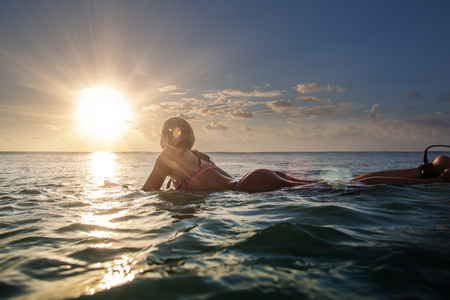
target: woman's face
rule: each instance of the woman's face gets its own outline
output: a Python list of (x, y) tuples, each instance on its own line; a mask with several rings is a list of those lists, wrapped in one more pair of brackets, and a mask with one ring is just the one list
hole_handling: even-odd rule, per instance
[(168, 147), (169, 145), (169, 140), (167, 136), (163, 133), (161, 133), (161, 137), (160, 142), (161, 149), (164, 149)]

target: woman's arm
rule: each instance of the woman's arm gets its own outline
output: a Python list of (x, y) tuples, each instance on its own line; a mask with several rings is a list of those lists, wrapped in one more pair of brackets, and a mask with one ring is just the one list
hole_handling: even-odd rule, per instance
[(450, 179), (450, 169), (446, 169), (439, 177), (433, 178), (426, 178), (416, 179), (412, 178), (392, 177), (379, 176), (367, 177), (361, 179), (353, 180), (352, 181), (360, 182), (373, 185), (376, 184), (407, 184), (412, 185), (419, 184), (423, 184), (439, 182), (448, 182)]
[(165, 179), (169, 174), (171, 170), (170, 164), (171, 160), (171, 155), (167, 152), (171, 152), (164, 149), (159, 155), (156, 161), (152, 171), (145, 183), (140, 190), (147, 191), (155, 191), (160, 189)]

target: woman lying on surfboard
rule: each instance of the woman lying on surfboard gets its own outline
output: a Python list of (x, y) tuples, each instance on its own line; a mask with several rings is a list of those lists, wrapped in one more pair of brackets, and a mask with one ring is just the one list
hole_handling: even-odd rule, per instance
[[(169, 185), (172, 181), (176, 190), (185, 191), (197, 191), (201, 190), (218, 191), (230, 190), (248, 192), (259, 192), (270, 191), (286, 187), (305, 185), (320, 182), (316, 180), (303, 180), (294, 178), (284, 173), (265, 169), (258, 169), (246, 174), (242, 179), (236, 179), (213, 163), (208, 155), (192, 149), (195, 139), (192, 128), (188, 122), (183, 119), (174, 117), (166, 120), (163, 126), (160, 143), (162, 150), (157, 159), (150, 175), (141, 189), (145, 191), (154, 191), (160, 189), (167, 176), (170, 178)], [(356, 177), (351, 180), (370, 184), (389, 183), (411, 184), (436, 182), (449, 180), (450, 172), (450, 159), (444, 156), (436, 158), (436, 172), (443, 175), (430, 179), (421, 179), (417, 169), (386, 171), (382, 173), (370, 173)], [(418, 173), (413, 175), (414, 170)], [(444, 178), (444, 169), (446, 173)]]
[(211, 160), (209, 156), (196, 150), (191, 150), (195, 140), (195, 138), (192, 128), (188, 122), (180, 118), (169, 118), (163, 125), (160, 143), (162, 150), (157, 159), (150, 175), (141, 190), (148, 191), (159, 190), (167, 176), (173, 181), (175, 189), (185, 191), (209, 190), (220, 191), (229, 190), (251, 192), (261, 192), (274, 190), (286, 187), (309, 184), (319, 182), (315, 180), (302, 180), (290, 177), (282, 172), (277, 172), (265, 169), (260, 169), (252, 171), (239, 180), (235, 178), (214, 164)]

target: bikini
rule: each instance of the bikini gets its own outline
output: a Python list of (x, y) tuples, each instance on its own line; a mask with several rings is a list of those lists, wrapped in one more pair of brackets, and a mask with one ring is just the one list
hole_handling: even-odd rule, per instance
[(175, 189), (176, 190), (183, 191), (187, 191), (189, 190), (191, 185), (196, 178), (209, 169), (218, 168), (212, 161), (208, 161), (207, 163), (201, 164), (201, 160), (193, 151), (193, 154), (197, 157), (198, 161), (198, 165), (196, 169), (185, 178), (179, 181), (177, 181), (170, 179), (169, 180), (167, 184), (167, 188), (169, 189), (172, 182), (173, 182)]
[[(179, 191), (189, 191), (191, 185), (195, 180), (196, 178), (206, 171), (210, 169), (218, 169), (218, 167), (212, 161), (206, 162), (208, 163), (201, 164), (201, 160), (198, 156), (198, 167), (190, 174), (184, 179), (179, 181), (175, 181), (169, 180), (167, 187), (169, 188), (172, 181), (174, 184), (175, 189)], [(241, 182), (252, 172), (249, 172), (243, 177), (239, 180), (236, 183), (234, 190), (237, 191)]]
[(202, 164), (197, 167), (193, 172), (184, 179), (176, 182), (174, 182), (175, 189), (178, 190), (183, 191), (187, 191), (190, 189), (190, 185), (193, 183), (196, 178), (206, 171), (210, 169), (218, 168), (213, 162), (209, 162), (209, 163)]

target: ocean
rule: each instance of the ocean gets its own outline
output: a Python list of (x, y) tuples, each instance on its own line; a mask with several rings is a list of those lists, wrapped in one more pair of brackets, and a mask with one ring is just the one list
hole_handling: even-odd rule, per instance
[[(217, 192), (208, 194), (171, 191), (143, 192), (139, 190), (152, 169), (157, 153), (15, 153), (1, 152), (0, 157), (0, 298), (5, 299), (332, 299), (448, 299), (450, 292), (450, 184), (444, 183), (411, 186), (401, 185), (368, 185), (347, 182), (350, 178), (371, 171), (387, 169), (416, 167), (421, 164), (423, 153), (417, 152), (227, 153), (208, 153), (217, 164), (234, 176), (239, 177), (254, 169), (265, 168), (283, 171), (300, 178), (326, 180), (321, 183), (263, 193)], [(439, 154), (449, 152), (428, 152), (430, 162)]]

